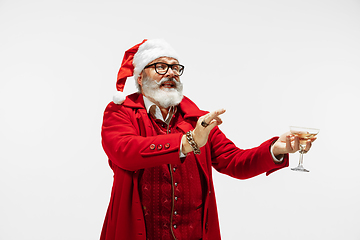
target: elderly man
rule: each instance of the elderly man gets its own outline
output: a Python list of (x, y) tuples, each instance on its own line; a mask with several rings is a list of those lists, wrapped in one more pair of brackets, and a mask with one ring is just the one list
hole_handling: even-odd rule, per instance
[[(269, 174), (288, 165), (288, 153), (299, 151), (299, 139), (288, 133), (268, 140), (257, 147), (245, 150), (239, 148), (224, 135), (218, 127), (223, 122), (219, 116), (226, 111), (221, 109), (209, 113), (201, 110), (189, 99), (182, 94), (183, 86), (180, 79), (185, 67), (179, 64), (177, 53), (164, 40), (145, 40), (126, 51), (118, 76), (117, 87), (121, 96), (127, 77), (134, 76), (139, 92), (126, 97), (116, 96), (105, 110), (102, 129), (102, 139), (103, 147), (109, 159), (109, 164), (114, 173), (114, 181), (110, 200), (101, 235), (101, 240), (161, 240), (200, 240), (221, 240), (212, 177), (212, 167), (220, 172), (239, 179), (246, 179), (264, 173)], [(312, 139), (307, 142), (306, 151), (310, 150)]]

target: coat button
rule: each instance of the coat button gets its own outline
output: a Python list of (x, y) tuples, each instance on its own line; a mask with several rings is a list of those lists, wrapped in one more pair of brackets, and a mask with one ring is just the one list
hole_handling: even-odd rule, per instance
[(171, 146), (169, 145), (171, 144), (167, 143), (164, 145), (165, 149), (167, 149)]
[(150, 147), (151, 150), (154, 150), (156, 148), (155, 144), (151, 144)]
[(158, 150), (161, 150), (163, 147), (160, 143), (157, 147)]
[(177, 227), (176, 223), (173, 227), (174, 227), (175, 230)]

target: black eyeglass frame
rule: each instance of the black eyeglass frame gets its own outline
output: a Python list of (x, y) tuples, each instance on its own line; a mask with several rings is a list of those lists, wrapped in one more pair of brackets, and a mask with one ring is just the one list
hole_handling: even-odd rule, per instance
[[(175, 76), (181, 76), (183, 74), (184, 70), (184, 66), (180, 64), (169, 64), (161, 62), (158, 62), (151, 64), (144, 67), (144, 69), (154, 66), (155, 66), (155, 70), (157, 74), (161, 75), (165, 75), (167, 73), (169, 68), (171, 68), (174, 72), (173, 67), (174, 66), (179, 66), (180, 68), (179, 75), (175, 74)], [(166, 69), (165, 73), (160, 73), (157, 71), (156, 64), (163, 64), (167, 65), (167, 69)]]

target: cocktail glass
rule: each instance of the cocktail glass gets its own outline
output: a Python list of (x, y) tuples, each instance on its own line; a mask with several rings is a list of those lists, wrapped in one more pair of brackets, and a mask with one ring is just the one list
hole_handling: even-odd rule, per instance
[(290, 132), (294, 135), (299, 137), (300, 147), (299, 153), (300, 153), (299, 163), (297, 167), (293, 168), (291, 168), (291, 170), (305, 172), (309, 172), (309, 170), (305, 169), (303, 166), (303, 154), (307, 153), (306, 152), (305, 149), (307, 140), (311, 139), (312, 138), (318, 134), (320, 130), (318, 129), (312, 128), (298, 127), (294, 126), (290, 126)]

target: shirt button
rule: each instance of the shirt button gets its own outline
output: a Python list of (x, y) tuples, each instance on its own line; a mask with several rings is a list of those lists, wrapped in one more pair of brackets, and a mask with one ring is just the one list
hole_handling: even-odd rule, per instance
[(154, 150), (156, 146), (154, 145), (156, 144), (151, 144), (150, 147), (151, 150)]

